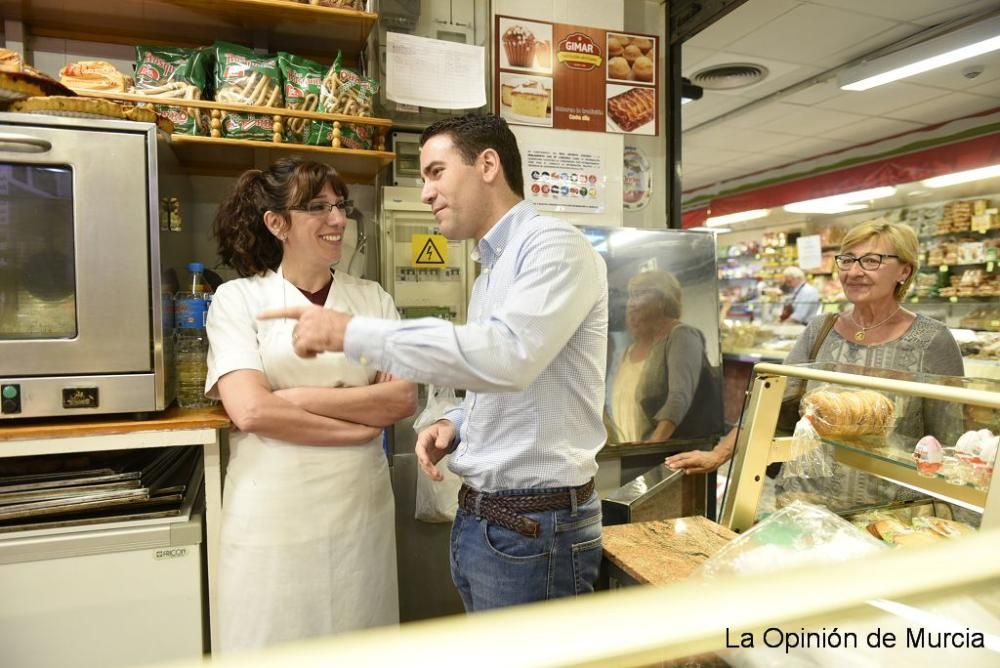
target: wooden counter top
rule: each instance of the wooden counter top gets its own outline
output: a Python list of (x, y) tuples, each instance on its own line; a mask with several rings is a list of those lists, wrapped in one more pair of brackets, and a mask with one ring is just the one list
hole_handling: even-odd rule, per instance
[(26, 420), (17, 424), (0, 426), (0, 442), (4, 441), (77, 436), (90, 436), (148, 431), (166, 431), (190, 429), (225, 429), (230, 427), (230, 420), (221, 406), (203, 409), (181, 409), (175, 405), (147, 420), (137, 420), (121, 415), (78, 418), (54, 418)]
[(666, 585), (685, 579), (702, 563), (715, 554), (738, 534), (701, 516), (607, 526), (603, 528), (603, 550), (606, 558), (639, 583), (658, 585)]

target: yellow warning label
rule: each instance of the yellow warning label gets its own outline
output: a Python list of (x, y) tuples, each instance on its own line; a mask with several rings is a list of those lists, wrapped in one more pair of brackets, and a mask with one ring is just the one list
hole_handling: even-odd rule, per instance
[(439, 235), (413, 234), (411, 244), (411, 261), (413, 266), (446, 266), (448, 262), (448, 243), (446, 237)]

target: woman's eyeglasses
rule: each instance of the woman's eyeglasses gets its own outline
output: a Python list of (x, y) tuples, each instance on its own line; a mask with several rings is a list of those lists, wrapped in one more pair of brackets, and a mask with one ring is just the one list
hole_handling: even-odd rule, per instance
[(872, 271), (879, 269), (883, 262), (887, 258), (898, 258), (898, 255), (890, 254), (868, 253), (860, 257), (856, 257), (852, 255), (838, 255), (834, 257), (839, 270), (846, 271), (850, 270), (855, 262), (859, 263), (862, 269)]
[(329, 202), (319, 201), (311, 202), (301, 207), (289, 207), (288, 210), (301, 211), (314, 216), (322, 216), (329, 215), (336, 208), (348, 216), (353, 210), (353, 200), (346, 199), (335, 202)]

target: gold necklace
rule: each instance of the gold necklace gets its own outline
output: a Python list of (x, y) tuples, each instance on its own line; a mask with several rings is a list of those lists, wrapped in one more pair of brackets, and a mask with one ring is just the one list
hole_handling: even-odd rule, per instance
[(888, 317), (876, 324), (868, 327), (861, 326), (853, 317), (853, 309), (848, 315), (851, 321), (859, 330), (859, 331), (854, 334), (854, 339), (859, 342), (864, 340), (866, 332), (872, 330), (881, 326), (887, 322), (901, 310), (901, 306), (897, 306), (897, 309)]

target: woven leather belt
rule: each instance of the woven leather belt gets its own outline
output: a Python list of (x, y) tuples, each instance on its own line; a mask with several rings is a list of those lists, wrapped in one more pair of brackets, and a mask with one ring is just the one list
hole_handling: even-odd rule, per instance
[[(459, 507), (482, 518), (531, 538), (537, 538), (541, 532), (539, 521), (525, 516), (526, 513), (539, 512), (547, 512), (571, 508), (573, 504), (570, 491), (553, 492), (530, 495), (499, 495), (479, 492), (464, 484), (459, 490), (458, 501)], [(582, 504), (589, 500), (594, 490), (594, 480), (592, 479), (583, 485), (573, 488), (576, 496), (577, 504)]]

